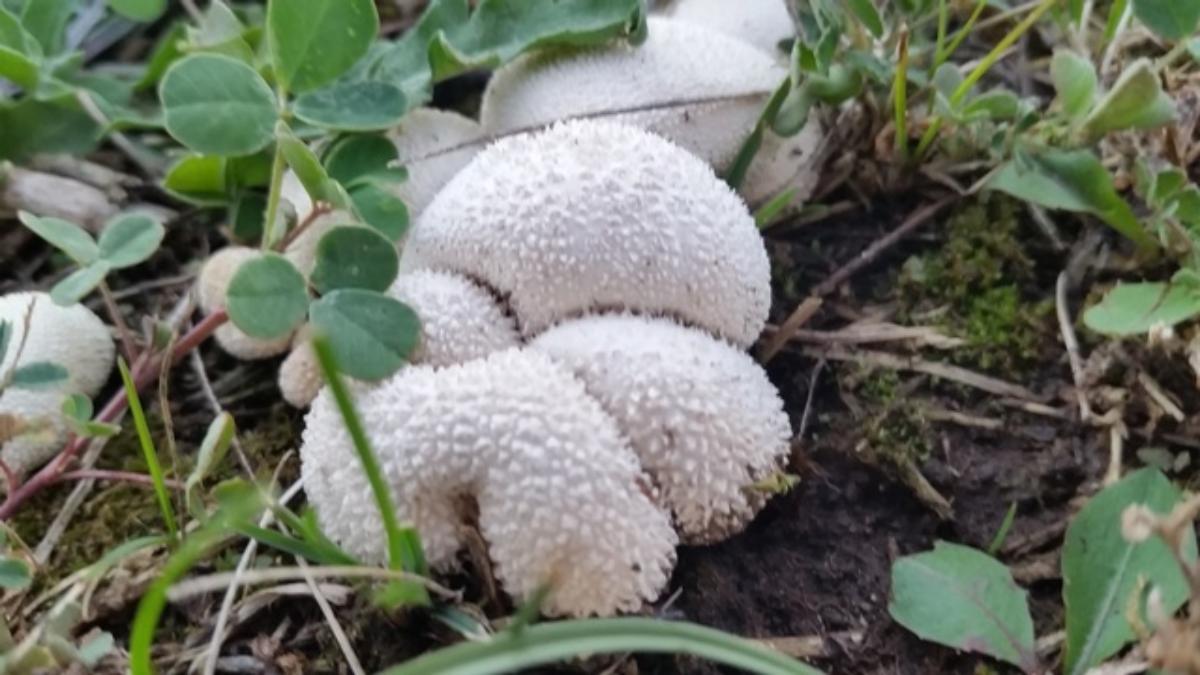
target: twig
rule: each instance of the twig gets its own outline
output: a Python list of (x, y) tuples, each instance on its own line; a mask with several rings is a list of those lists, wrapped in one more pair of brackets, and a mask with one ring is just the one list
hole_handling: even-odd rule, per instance
[(1068, 354), (1070, 366), (1075, 386), (1075, 392), (1079, 408), (1080, 420), (1084, 422), (1090, 421), (1094, 415), (1088, 400), (1082, 362), (1077, 337), (1073, 327), (1067, 302), (1068, 277), (1065, 270), (1058, 275), (1056, 283), (1056, 312), (1063, 341)]
[(772, 359), (802, 326), (808, 322), (820, 308), (823, 302), (819, 297), (811, 296), (803, 301), (788, 317), (763, 348), (760, 353), (760, 361), (765, 364)]
[[(145, 486), (154, 486), (154, 481), (149, 475), (125, 471), (94, 469), (80, 469), (63, 473), (56, 478), (54, 482), (60, 482), (80, 480), (97, 480), (132, 483)], [(184, 485), (180, 481), (172, 479), (164, 479), (164, 485), (176, 490), (184, 490)]]
[(1109, 464), (1103, 482), (1106, 486), (1114, 484), (1120, 480), (1123, 463), (1124, 440), (1126, 436), (1126, 426), (1119, 418), (1109, 426), (1110, 444), (1110, 451)]
[[(58, 512), (35, 549), (34, 556), (40, 564), (45, 564), (65, 532), (78, 509), (95, 486), (96, 481), (92, 479), (83, 479), (77, 483)], [(81, 467), (86, 470), (94, 467), (107, 443), (107, 439), (98, 439), (89, 446), (80, 463)]]
[(327, 204), (323, 202), (316, 202), (310, 211), (298, 225), (285, 235), (282, 241), (278, 247), (279, 250), (285, 250), (309, 228), (315, 222), (317, 218), (331, 212), (331, 207)]
[(923, 408), (922, 413), (928, 420), (936, 422), (948, 422), (963, 426), (988, 430), (997, 430), (1003, 428), (1004, 424), (1000, 419), (987, 418), (946, 409), (936, 408)]
[[(793, 332), (792, 341), (822, 344), (836, 344), (849, 345), (888, 342), (907, 342), (940, 349), (953, 349), (966, 345), (966, 340), (945, 335), (928, 326), (906, 326), (885, 322), (868, 322), (852, 324), (836, 331), (822, 331), (807, 329), (799, 329)], [(773, 335), (779, 332), (777, 328), (767, 324), (764, 333)]]
[(106, 281), (101, 280), (98, 286), (99, 291), (109, 316), (116, 328), (125, 358), (131, 363), (137, 360), (137, 351), (130, 331)]
[[(357, 578), (387, 581), (409, 581), (422, 584), (427, 589), (444, 598), (458, 600), (461, 595), (423, 576), (402, 571), (377, 567), (355, 566), (316, 566), (309, 569), (314, 578)], [(168, 594), (170, 601), (174, 602), (228, 588), (236, 573), (226, 572), (188, 579), (172, 587)], [(247, 585), (303, 580), (304, 572), (294, 567), (274, 567), (265, 569), (247, 570), (242, 576), (242, 584)]]
[(1156, 380), (1144, 371), (1138, 371), (1137, 379), (1152, 400), (1156, 404), (1168, 415), (1178, 423), (1184, 423), (1186, 415), (1161, 387)]
[(800, 350), (803, 354), (815, 358), (823, 358), (836, 361), (852, 361), (897, 370), (923, 373), (938, 378), (955, 382), (999, 396), (1004, 396), (1026, 401), (1036, 401), (1038, 397), (1026, 388), (1000, 379), (980, 374), (964, 368), (939, 362), (929, 361), (917, 356), (903, 356), (887, 352), (864, 350), (851, 350), (838, 346), (806, 346)]
[(811, 296), (822, 297), (830, 294), (855, 274), (875, 260), (885, 251), (929, 221), (947, 206), (958, 199), (958, 195), (949, 195), (921, 208), (911, 215), (894, 230), (872, 244), (854, 259), (839, 269), (812, 291)]
[(307, 562), (300, 556), (295, 556), (296, 563), (304, 575), (305, 581), (314, 599), (317, 603), (344, 657), (349, 668), (354, 675), (367, 675), (363, 668), (345, 632), (336, 617), (327, 599), (312, 574), (311, 569)]

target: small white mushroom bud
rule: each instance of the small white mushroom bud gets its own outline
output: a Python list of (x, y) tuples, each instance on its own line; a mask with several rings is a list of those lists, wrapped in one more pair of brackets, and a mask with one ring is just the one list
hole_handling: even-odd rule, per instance
[(484, 150), (444, 188), (420, 217), (409, 236), (408, 249), (419, 267), (457, 272), (489, 286), (495, 294), (506, 298), (524, 336), (531, 336), (568, 317), (610, 308), (669, 315), (705, 328), (745, 347), (753, 343), (764, 325), (770, 301), (769, 264), (761, 237), (743, 202), (704, 163), (677, 146), (648, 132), (618, 124), (579, 120), (559, 124), (541, 132), (508, 137)]
[[(723, 172), (729, 169), (759, 118), (767, 101), (788, 75), (771, 55), (752, 45), (713, 30), (680, 21), (650, 17), (647, 40), (638, 47), (624, 43), (590, 50), (529, 54), (498, 70), (485, 92), (481, 112), (482, 123), (490, 134), (501, 135), (540, 128), (556, 121), (577, 118), (606, 119), (636, 126), (663, 136)], [(755, 205), (790, 187), (797, 188), (797, 198), (806, 198), (816, 184), (814, 159), (824, 135), (815, 118), (801, 133), (786, 139), (767, 133), (741, 189), (746, 200)]]
[(317, 396), (324, 383), (316, 356), (311, 344), (311, 331), (307, 324), (296, 333), (291, 352), (281, 363), (278, 375), (278, 385), (284, 399), (291, 405), (298, 408), (307, 408)]
[[(226, 307), (226, 295), (231, 282), (241, 265), (262, 255), (257, 249), (232, 246), (217, 251), (204, 263), (196, 283), (196, 298), (201, 309), (207, 314)], [(264, 359), (283, 353), (291, 343), (291, 334), (270, 340), (265, 340), (249, 336), (228, 321), (214, 332), (214, 338), (221, 348), (234, 357), (246, 360)]]
[[(469, 517), (465, 503), (477, 506), (479, 531), (487, 543), (500, 585), (520, 603), (546, 583), (552, 588), (542, 609), (549, 615), (605, 615), (636, 610), (659, 595), (666, 585), (674, 560), (676, 537), (667, 517), (643, 491), (644, 475), (613, 421), (574, 376), (541, 354), (513, 349), (449, 368), (406, 368), (379, 385), (355, 387), (356, 404), (395, 499), (399, 519), (416, 525), (431, 565), (440, 570), (455, 567)], [(307, 417), (301, 451), (304, 487), (325, 533), (355, 555), (377, 563), (385, 557), (385, 537), (372, 494), (328, 389), (319, 395)]]
[[(0, 426), (18, 432), (11, 438), (0, 437), (0, 458), (16, 475), (21, 476), (53, 456), (66, 440), (68, 428), (61, 415), (61, 407), (65, 396), (71, 394), (97, 395), (109, 377), (115, 353), (112, 337), (104, 323), (84, 305), (58, 306), (46, 293), (15, 293), (0, 297), (0, 321), (8, 322), (11, 329), (9, 345), (0, 363), (0, 378), (7, 382), (14, 368), (47, 361), (67, 369), (68, 378), (64, 381), (30, 390), (10, 385), (4, 388), (0, 396)], [(26, 318), (32, 303), (32, 312), (26, 326)]]
[(744, 353), (699, 331), (666, 320), (620, 315), (603, 315), (568, 321), (547, 331), (530, 343), (530, 348), (544, 352), (576, 374), (628, 438), (644, 469), (659, 487), (662, 505), (672, 511), (684, 543), (717, 542), (743, 529), (766, 502), (767, 495), (751, 486), (781, 470), (789, 451), (790, 425), (780, 397), (760, 366)]

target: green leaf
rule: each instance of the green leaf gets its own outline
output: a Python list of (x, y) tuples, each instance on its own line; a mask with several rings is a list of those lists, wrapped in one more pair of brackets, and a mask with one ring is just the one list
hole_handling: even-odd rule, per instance
[(249, 523), (235, 523), (233, 526), (237, 532), (274, 549), (294, 555), (300, 556), (313, 563), (325, 565), (359, 565), (360, 563), (347, 553), (333, 545), (302, 540), (274, 530), (259, 527)]
[(901, 558), (893, 564), (891, 597), (888, 609), (893, 619), (923, 639), (961, 650), (985, 654), (1032, 672), (1038, 663), (1034, 649), (1034, 629), (1027, 603), (1027, 594), (1014, 581), (1008, 569), (990, 556), (969, 547), (938, 541), (934, 550)]
[(148, 89), (157, 85), (169, 67), (176, 61), (186, 55), (180, 46), (187, 34), (187, 24), (179, 20), (160, 36), (146, 63), (145, 69), (140, 79), (135, 85), (138, 90)]
[[(1125, 617), (1128, 602), (1143, 580), (1161, 591), (1164, 609), (1172, 614), (1188, 598), (1188, 587), (1169, 548), (1157, 537), (1141, 543), (1127, 542), (1122, 534), (1121, 522), (1124, 509), (1135, 504), (1144, 504), (1157, 513), (1168, 513), (1181, 498), (1181, 494), (1161, 472), (1152, 468), (1144, 468), (1106, 488), (1090, 500), (1068, 527), (1062, 554), (1063, 594), (1066, 610), (1066, 632), (1064, 673), (1079, 675), (1115, 654), (1135, 636)], [(1184, 547), (1188, 561), (1196, 560), (1195, 534), (1189, 529)]]
[(1200, 19), (1200, 3), (1196, 0), (1133, 0), (1134, 15), (1144, 24), (1161, 37), (1173, 41), (1183, 40), (1193, 34)]
[(1090, 213), (1099, 217), (1119, 232), (1144, 248), (1156, 248), (1156, 243), (1138, 222), (1127, 202), (1116, 193), (1109, 173), (1095, 156), (1088, 150), (1073, 150), (1043, 149), (1034, 154), (1023, 153), (1001, 166), (988, 183), (987, 187), (1048, 208)]
[(51, 297), (55, 304), (62, 306), (69, 306), (76, 303), (95, 289), (111, 270), (110, 264), (103, 260), (98, 260), (74, 272), (56, 284), (51, 290)]
[(1162, 89), (1158, 73), (1149, 59), (1140, 59), (1126, 67), (1112, 88), (1095, 106), (1082, 124), (1081, 132), (1086, 139), (1095, 140), (1112, 131), (1128, 129), (1147, 129), (1160, 126), (1174, 119), (1176, 113), (1174, 101)]
[(289, 91), (299, 94), (319, 88), (335, 80), (366, 54), (378, 31), (379, 21), (373, 0), (276, 0), (269, 3), (267, 21), (270, 49), (277, 79)]
[(394, 143), (385, 136), (370, 134), (347, 135), (333, 144), (324, 157), (324, 164), (329, 177), (345, 185), (352, 187), (355, 180), (368, 175), (387, 171), (390, 163), (398, 159), (398, 152)]
[(883, 22), (876, 8), (871, 0), (847, 0), (847, 5), (853, 14), (870, 32), (877, 39), (882, 37), (884, 33), (884, 27)]
[(80, 155), (86, 154), (94, 148), (101, 135), (101, 129), (79, 105), (72, 95), (48, 101), (27, 97), (13, 104), (5, 105), (0, 101), (0, 129), (5, 130), (0, 135), (0, 156), (15, 161), (21, 161), (36, 153), (60, 153)]
[(264, 229), (265, 213), (267, 202), (267, 197), (261, 193), (248, 191), (239, 195), (231, 206), (229, 220), (231, 232), (235, 239), (242, 242), (252, 242), (260, 240)]
[(221, 462), (227, 453), (236, 435), (236, 426), (233, 416), (223, 411), (211, 422), (201, 443), (198, 450), (195, 466), (185, 482), (185, 489), (189, 496)]
[(85, 667), (89, 668), (93, 668), (107, 655), (112, 652), (115, 644), (113, 634), (102, 631), (80, 646), (77, 655)]
[(303, 320), (309, 301), (304, 278), (292, 264), (280, 255), (269, 253), (260, 258), (244, 263), (233, 277), (227, 292), (227, 310), (231, 320), (235, 325), (250, 336), (265, 339), (280, 338), (299, 325)]
[(187, 29), (187, 37), (190, 51), (201, 51), (224, 54), (253, 66), (255, 58), (254, 50), (245, 38), (246, 28), (228, 5), (220, 0), (214, 0), (209, 6), (196, 27)]
[(155, 20), (166, 10), (166, 0), (108, 0), (109, 6), (116, 12), (135, 21), (148, 22)]
[(40, 69), (37, 63), (28, 57), (8, 47), (0, 46), (0, 80), (8, 80), (22, 88), (28, 90), (37, 89), (40, 77)]
[(177, 140), (198, 153), (221, 155), (247, 155), (262, 149), (271, 142), (277, 114), (275, 97), (269, 86), (254, 69), (230, 57), (213, 54), (198, 54), (179, 60), (168, 69), (160, 86), (160, 97), (164, 111), (166, 128)]
[(10, 381), (10, 385), (17, 388), (28, 390), (46, 389), (66, 382), (69, 376), (68, 372), (63, 366), (48, 362), (36, 362), (19, 367), (13, 371)]
[(322, 294), (345, 288), (357, 288), (385, 292), (397, 275), (399, 258), (394, 244), (374, 229), (355, 226), (338, 226), (327, 232), (318, 243), (315, 267), (311, 276), (312, 283)]
[(1101, 301), (1084, 312), (1083, 321), (1091, 329), (1104, 335), (1125, 336), (1146, 334), (1154, 325), (1173, 326), (1200, 315), (1200, 290), (1193, 285), (1177, 283), (1135, 283), (1117, 285)]
[(610, 618), (560, 621), (529, 626), (518, 632), (506, 632), (483, 641), (467, 641), (429, 653), (384, 671), (381, 675), (497, 675), (514, 672), (528, 672), (536, 667), (585, 655), (618, 654), (627, 652), (687, 654), (759, 675), (821, 675), (819, 671), (767, 647), (714, 629), (690, 623), (647, 618)]
[(63, 414), (70, 420), (80, 422), (86, 422), (91, 419), (93, 412), (93, 403), (86, 395), (75, 393), (66, 397), (63, 401), (61, 408)]
[(181, 200), (204, 206), (222, 205), (226, 200), (226, 159), (216, 155), (189, 154), (182, 157), (168, 169), (162, 186)]
[(347, 375), (360, 380), (375, 381), (385, 378), (403, 365), (419, 341), (420, 325), (417, 316), (410, 308), (396, 300), (376, 292), (357, 289), (343, 289), (327, 294), (311, 305), (310, 322), (319, 333), (327, 337), (338, 364)]
[(21, 23), (24, 27), (41, 45), (46, 54), (57, 54), (62, 48), (67, 23), (77, 6), (79, 0), (28, 0), (22, 10)]
[(284, 123), (280, 121), (276, 130), (277, 143), (288, 165), (295, 174), (312, 200), (335, 203), (340, 200), (330, 179), (316, 154), (302, 141), (294, 135)]
[(349, 195), (358, 214), (364, 222), (380, 232), (394, 242), (398, 242), (407, 231), (409, 223), (408, 211), (404, 202), (374, 181), (359, 183), (351, 189)]
[(374, 81), (359, 81), (339, 83), (301, 95), (294, 103), (294, 113), (298, 118), (315, 126), (342, 131), (369, 131), (387, 129), (400, 121), (409, 108), (402, 90), (389, 83)]
[(1067, 115), (1074, 119), (1080, 118), (1090, 110), (1094, 101), (1097, 87), (1097, 76), (1091, 60), (1066, 49), (1056, 49), (1053, 55), (1050, 70), (1057, 96), (1057, 101)]
[(81, 265), (86, 265), (96, 260), (100, 255), (99, 247), (88, 232), (78, 225), (58, 218), (48, 217), (41, 217), (22, 211), (19, 215), (19, 220), (31, 231), (69, 256), (72, 260)]
[(141, 263), (150, 257), (159, 247), (165, 235), (165, 228), (161, 223), (146, 215), (140, 214), (127, 214), (118, 216), (107, 223), (99, 238), (100, 257), (108, 263), (112, 269), (122, 269)]
[(43, 55), (41, 45), (33, 34), (31, 34), (18, 16), (2, 5), (0, 5), (0, 45), (38, 61)]
[(22, 561), (9, 558), (0, 558), (0, 588), (8, 590), (20, 590), (28, 587), (32, 581), (32, 575), (28, 566)]
[(0, 320), (0, 364), (4, 361), (12, 335), (12, 324), (8, 321)]

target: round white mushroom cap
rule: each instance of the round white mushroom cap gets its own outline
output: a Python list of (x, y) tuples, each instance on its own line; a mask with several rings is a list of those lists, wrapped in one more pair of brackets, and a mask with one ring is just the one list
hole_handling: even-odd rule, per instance
[[(246, 247), (230, 246), (215, 252), (204, 264), (196, 282), (196, 296), (199, 306), (206, 314), (226, 307), (226, 294), (233, 278), (241, 265), (262, 255), (259, 250)], [(270, 340), (265, 340), (249, 336), (228, 321), (215, 331), (214, 337), (220, 347), (234, 357), (247, 360), (268, 358), (285, 352), (291, 343), (291, 334)]]
[(613, 123), (578, 120), (557, 124), (542, 132), (509, 137), (487, 148), (446, 186), (419, 218), (407, 244), (419, 266), (461, 273), (490, 287), (496, 295), (506, 298), (524, 336), (534, 335), (560, 320), (592, 311), (615, 308), (666, 314), (705, 328), (745, 347), (753, 343), (764, 325), (770, 301), (769, 264), (762, 239), (745, 205), (704, 163), (672, 143), (645, 131)]
[[(556, 121), (575, 118), (607, 119), (637, 126), (671, 140), (720, 171), (728, 170), (757, 121), (767, 100), (788, 75), (770, 54), (736, 38), (698, 25), (651, 16), (646, 41), (638, 47), (624, 43), (589, 50), (530, 54), (504, 66), (494, 75), (484, 95), (480, 119), (486, 131), (497, 136), (536, 129)], [(807, 197), (813, 187), (811, 159), (824, 134), (815, 118), (802, 133), (786, 140), (767, 133), (740, 191), (750, 204), (766, 200), (791, 185), (797, 188), (799, 198)]]
[(674, 20), (693, 24), (726, 34), (753, 45), (781, 59), (787, 55), (780, 48), (781, 43), (796, 36), (795, 23), (788, 11), (785, 0), (675, 0), (666, 5), (661, 14)]
[[(65, 381), (33, 390), (9, 386), (0, 393), (0, 414), (20, 423), (28, 429), (2, 445), (0, 457), (16, 475), (22, 475), (51, 457), (66, 440), (68, 429), (61, 416), (61, 404), (66, 395), (78, 393), (94, 397), (110, 376), (115, 353), (112, 337), (104, 323), (81, 303), (65, 307), (55, 304), (47, 293), (10, 293), (0, 298), (0, 321), (7, 321), (11, 328), (11, 338), (4, 357), (0, 361), (0, 377), (6, 378), (14, 368), (40, 362), (49, 362), (64, 367), (69, 375)], [(33, 308), (28, 327), (25, 320), (31, 304)]]
[[(552, 587), (543, 609), (548, 615), (606, 615), (635, 610), (662, 593), (674, 562), (676, 536), (666, 516), (643, 491), (644, 474), (614, 423), (575, 377), (540, 353), (512, 349), (449, 368), (414, 367), (403, 370), (381, 384), (355, 387), (356, 404), (395, 499), (400, 520), (417, 526), (431, 565), (443, 569), (456, 566), (455, 554), (462, 548), (472, 499), (477, 507), (479, 531), (488, 544), (499, 582), (518, 602), (527, 599), (544, 583)], [(324, 531), (350, 552), (366, 560), (381, 561), (385, 555), (385, 537), (371, 492), (328, 389), (318, 396), (307, 418), (301, 451), (304, 486)]]
[(766, 494), (750, 486), (782, 469), (789, 451), (790, 425), (779, 395), (760, 366), (745, 353), (702, 332), (666, 320), (620, 315), (601, 315), (562, 323), (532, 341), (529, 347), (545, 353), (574, 372), (629, 439), (643, 467), (658, 487), (662, 504), (671, 510), (685, 543), (707, 543), (721, 540), (741, 530), (765, 504)]

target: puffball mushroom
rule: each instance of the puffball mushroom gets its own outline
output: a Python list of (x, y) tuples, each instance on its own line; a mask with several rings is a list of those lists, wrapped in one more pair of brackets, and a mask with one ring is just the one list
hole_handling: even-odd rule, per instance
[[(760, 116), (765, 103), (788, 74), (769, 53), (728, 35), (680, 21), (651, 17), (648, 21), (648, 37), (640, 47), (622, 43), (590, 50), (528, 54), (499, 69), (489, 84), (482, 101), (481, 122), (491, 134), (502, 135), (539, 128), (556, 121), (577, 118), (603, 118), (636, 126), (667, 138), (721, 171), (729, 168)], [(809, 165), (824, 134), (815, 118), (800, 134), (786, 140), (768, 133), (741, 190), (749, 203), (762, 202), (816, 170)], [(806, 197), (815, 180), (800, 180), (798, 197)], [(780, 165), (770, 159), (781, 154)]]
[(395, 185), (394, 194), (405, 201), (411, 217), (422, 212), (447, 182), (459, 171), (466, 166), (480, 149), (485, 132), (476, 121), (457, 113), (429, 108), (417, 108), (408, 113), (401, 122), (398, 128), (389, 134), (398, 151), (397, 162), (407, 169), (408, 179)]
[(750, 486), (779, 471), (789, 451), (790, 425), (780, 397), (760, 366), (749, 355), (704, 333), (666, 320), (623, 315), (601, 315), (565, 322), (540, 335), (529, 345), (570, 369), (615, 420), (660, 492), (662, 505), (672, 511), (684, 543), (711, 543), (739, 532), (765, 504), (766, 495)]
[(66, 368), (69, 377), (64, 381), (33, 390), (9, 386), (0, 393), (0, 415), (29, 427), (28, 431), (1, 443), (0, 457), (14, 474), (21, 476), (54, 455), (66, 439), (69, 430), (60, 413), (64, 396), (77, 393), (92, 397), (98, 394), (110, 375), (115, 353), (113, 341), (107, 327), (95, 314), (79, 303), (65, 308), (55, 304), (47, 293), (22, 293), (0, 296), (0, 321), (7, 321), (12, 329), (9, 345), (0, 363), (0, 377), (6, 379), (15, 368), (34, 363), (49, 362)]
[[(204, 263), (196, 283), (196, 298), (201, 309), (207, 314), (226, 307), (226, 295), (231, 282), (241, 265), (262, 255), (259, 250), (245, 247), (231, 246), (217, 251)], [(264, 359), (280, 354), (287, 350), (291, 342), (291, 334), (269, 340), (265, 340), (249, 336), (231, 323), (226, 323), (215, 331), (214, 338), (222, 349), (235, 357), (246, 360)]]
[[(467, 278), (453, 274), (424, 270), (398, 276), (386, 294), (404, 303), (415, 311), (421, 322), (421, 339), (418, 347), (410, 356), (410, 363), (440, 367), (464, 362), (519, 345), (520, 339), (513, 319), (505, 314), (500, 305), (487, 291)], [(323, 384), (306, 330), (301, 330), (297, 335), (292, 352), (280, 367), (279, 384), (285, 399), (295, 407), (308, 407)]]
[(727, 0), (673, 0), (660, 11), (661, 15), (678, 21), (697, 25), (735, 37), (779, 58), (784, 58), (785, 54), (780, 48), (780, 44), (795, 37), (795, 23), (784, 0), (741, 0), (734, 2)]
[[(403, 369), (380, 385), (356, 385), (354, 398), (395, 499), (398, 519), (416, 524), (429, 562), (437, 569), (454, 568), (475, 501), (480, 532), (488, 544), (498, 581), (518, 602), (527, 599), (545, 583), (552, 587), (542, 610), (549, 615), (605, 615), (634, 610), (657, 597), (666, 585), (675, 557), (676, 536), (667, 517), (644, 491), (643, 474), (616, 425), (576, 378), (541, 353), (512, 349), (448, 368), (415, 367)], [(317, 397), (307, 418), (301, 449), (302, 479), (324, 531), (352, 554), (377, 563), (385, 558), (385, 537), (372, 494), (328, 388)]]
[(406, 255), (413, 255), (419, 267), (459, 273), (488, 286), (497, 296), (505, 297), (524, 337), (535, 335), (561, 320), (587, 312), (615, 308), (671, 316), (702, 327), (745, 347), (753, 343), (764, 325), (770, 300), (769, 262), (755, 223), (740, 199), (702, 161), (660, 137), (632, 127), (605, 122), (578, 120), (557, 124), (544, 131), (505, 138), (484, 150), (441, 191), (410, 231)]

